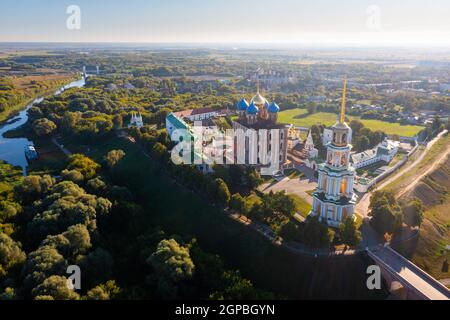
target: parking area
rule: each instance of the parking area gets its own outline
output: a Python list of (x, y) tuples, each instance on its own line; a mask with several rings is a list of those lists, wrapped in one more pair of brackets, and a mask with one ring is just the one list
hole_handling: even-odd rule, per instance
[(258, 189), (262, 192), (267, 193), (271, 191), (275, 192), (284, 191), (288, 194), (294, 194), (304, 199), (309, 203), (312, 204), (312, 197), (309, 193), (317, 187), (317, 180), (314, 176), (313, 172), (307, 168), (299, 168), (305, 174), (300, 177), (296, 177), (292, 179), (285, 177), (276, 182), (276, 180), (269, 183), (262, 184)]

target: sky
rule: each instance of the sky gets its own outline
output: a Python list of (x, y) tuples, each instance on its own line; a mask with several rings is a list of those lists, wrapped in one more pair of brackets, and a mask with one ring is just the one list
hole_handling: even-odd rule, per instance
[[(0, 42), (102, 42), (171, 43), (291, 43), (323, 45), (355, 44), (368, 45), (399, 45), (450, 46), (450, 0), (276, 0), (115, 0), (0, 0)], [(66, 12), (70, 5), (78, 6), (80, 15), (73, 15), (74, 11)]]

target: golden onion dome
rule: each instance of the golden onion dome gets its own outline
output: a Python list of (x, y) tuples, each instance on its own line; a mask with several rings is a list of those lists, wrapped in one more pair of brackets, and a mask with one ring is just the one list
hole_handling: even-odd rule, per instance
[(262, 106), (266, 103), (266, 99), (258, 92), (252, 99), (251, 102), (252, 102), (256, 105), (258, 106)]

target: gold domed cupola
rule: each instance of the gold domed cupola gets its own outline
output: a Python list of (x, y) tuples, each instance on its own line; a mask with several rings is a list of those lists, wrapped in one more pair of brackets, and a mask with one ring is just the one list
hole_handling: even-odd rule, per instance
[(251, 102), (253, 102), (256, 106), (261, 107), (263, 107), (265, 104), (267, 100), (259, 93), (259, 90), (256, 95), (252, 98)]

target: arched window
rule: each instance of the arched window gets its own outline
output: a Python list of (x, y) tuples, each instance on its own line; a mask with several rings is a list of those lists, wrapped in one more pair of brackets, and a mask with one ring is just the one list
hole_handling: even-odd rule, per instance
[(347, 135), (344, 133), (342, 136), (342, 141), (340, 141), (344, 144), (348, 143), (347, 142)]

